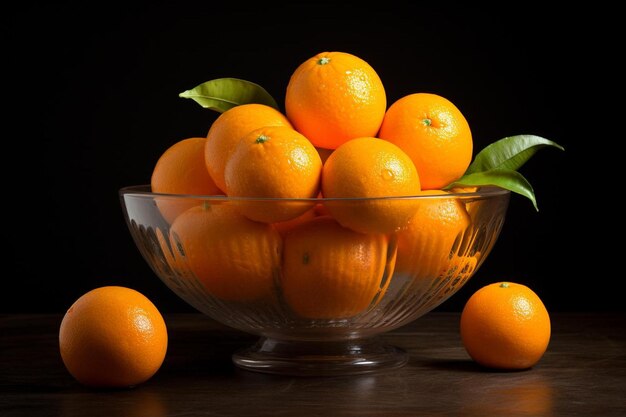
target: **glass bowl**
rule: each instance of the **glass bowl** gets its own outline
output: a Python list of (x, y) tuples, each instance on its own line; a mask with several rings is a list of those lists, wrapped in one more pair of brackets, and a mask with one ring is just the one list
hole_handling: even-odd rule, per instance
[[(359, 199), (266, 199), (160, 194), (151, 192), (149, 185), (123, 187), (119, 192), (126, 222), (139, 251), (156, 275), (177, 295), (200, 312), (230, 327), (259, 336), (257, 344), (232, 353), (233, 362), (243, 369), (269, 373), (299, 375), (332, 375), (365, 373), (404, 366), (409, 358), (401, 348), (386, 344), (379, 335), (407, 324), (434, 309), (455, 293), (473, 276), (490, 252), (501, 231), (511, 192), (497, 187), (483, 187), (429, 195)], [(282, 219), (295, 218), (269, 223), (250, 219)]]

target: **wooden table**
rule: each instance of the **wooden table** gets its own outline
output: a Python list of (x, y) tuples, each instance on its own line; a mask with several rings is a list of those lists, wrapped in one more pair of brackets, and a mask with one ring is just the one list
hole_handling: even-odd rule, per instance
[(432, 312), (418, 320), (384, 336), (391, 343), (408, 351), (410, 355), (409, 363), (401, 369), (359, 376), (331, 377), (296, 377), (269, 375), (242, 370), (231, 364), (230, 355), (234, 350), (252, 343), (257, 338), (222, 326), (199, 314), (166, 315), (170, 341), (167, 358), (160, 370), (151, 380), (133, 389), (117, 390), (95, 390), (80, 386), (65, 370), (58, 351), (58, 329), (62, 315), (0, 315), (0, 417), (29, 416), (97, 417), (138, 416), (154, 417), (171, 416), (442, 416), (626, 416), (626, 314), (552, 314), (553, 333), (548, 351), (537, 366), (527, 371), (513, 372), (486, 371), (471, 362), (460, 342), (457, 313)]

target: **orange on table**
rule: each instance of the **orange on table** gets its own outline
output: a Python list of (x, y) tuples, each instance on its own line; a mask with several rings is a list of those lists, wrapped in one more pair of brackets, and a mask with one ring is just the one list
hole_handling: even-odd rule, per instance
[(406, 228), (398, 232), (398, 248), (395, 272), (402, 272), (410, 275), (413, 279), (436, 278), (452, 266), (452, 261), (459, 256), (453, 249), (458, 245), (463, 234), (472, 222), (460, 199), (448, 195), (445, 191), (437, 190), (424, 190), (419, 193), (420, 196), (433, 196), (419, 200), (417, 211)]
[[(402, 149), (390, 142), (371, 137), (364, 137), (350, 140), (339, 147), (330, 155), (323, 167), (322, 180), (322, 193), (325, 198), (359, 198), (412, 196), (420, 193), (420, 179), (412, 161)], [(327, 201), (325, 207), (341, 225), (362, 233), (388, 233), (393, 232), (406, 225), (417, 209), (413, 200), (375, 200), (373, 201)]]
[[(315, 148), (307, 138), (292, 128), (284, 126), (267, 126), (247, 133), (237, 145), (226, 166), (225, 177), (229, 197), (283, 198), (304, 199), (314, 198), (318, 195), (322, 168), (321, 158)], [(236, 206), (245, 216), (256, 221), (272, 223), (290, 220), (301, 215), (313, 206), (314, 202), (284, 202), (240, 201)]]
[[(210, 195), (219, 195), (224, 194), (217, 186), (207, 171), (204, 156), (204, 150), (207, 139), (203, 137), (193, 137), (178, 141), (165, 150), (159, 158), (153, 170), (151, 178), (151, 192), (169, 194)], [(171, 224), (177, 215), (198, 203), (192, 200), (184, 201), (159, 196), (156, 201), (159, 209), (166, 220)]]
[(165, 358), (168, 342), (167, 328), (162, 316), (154, 304), (144, 295), (133, 289), (117, 286), (106, 286), (91, 290), (78, 298), (66, 312), (60, 325), (59, 342), (61, 357), (67, 369), (76, 380), (87, 386), (119, 388), (136, 386), (148, 380), (159, 370)]
[(364, 311), (384, 289), (381, 286), (387, 258), (388, 241), (386, 236), (381, 234), (362, 234), (343, 227), (330, 217), (322, 216), (298, 225), (286, 233), (284, 240), (283, 265), (281, 283), (284, 299), (294, 312), (300, 316), (312, 319), (330, 319), (351, 317)]
[(468, 353), (475, 362), (486, 367), (507, 370), (518, 370), (530, 368), (539, 362), (547, 349), (551, 334), (551, 327), (549, 313), (539, 296), (530, 288), (522, 284), (507, 282), (497, 282), (485, 286), (476, 291), (468, 300), (461, 314), (460, 329), (462, 341)]
[(291, 124), (284, 114), (270, 106), (253, 103), (236, 106), (222, 113), (213, 123), (208, 131), (205, 149), (205, 156), (206, 168), (218, 187), (228, 193), (224, 176), (225, 167), (233, 151), (240, 139), (251, 131), (266, 126), (287, 126), (291, 128)]
[(273, 226), (252, 221), (237, 212), (232, 205), (223, 203), (213, 204), (207, 203), (190, 209), (179, 216), (170, 229), (170, 238), (176, 252), (175, 256), (178, 264), (184, 263), (205, 287), (208, 293), (223, 300), (232, 301), (251, 301), (271, 297), (274, 293), (274, 276), (280, 265), (282, 242), (280, 235)]
[(285, 96), (286, 115), (297, 130), (304, 134), (317, 147), (332, 149), (353, 138), (367, 136), (376, 136), (382, 122), (386, 108), (386, 94), (382, 81), (371, 65), (361, 58), (345, 52), (322, 52), (301, 63), (290, 77)]
[(436, 94), (426, 93), (416, 93), (402, 97), (391, 105), (386, 113), (379, 132), (378, 137), (396, 144), (408, 154), (414, 163), (418, 171), (423, 189), (441, 189), (461, 177), (467, 169), (471, 161), (473, 149), (473, 143), (470, 127), (465, 117), (457, 107), (448, 99)]

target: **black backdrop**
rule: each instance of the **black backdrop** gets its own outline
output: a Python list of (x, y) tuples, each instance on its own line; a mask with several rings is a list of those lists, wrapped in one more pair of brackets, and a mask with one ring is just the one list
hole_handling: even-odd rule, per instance
[[(208, 2), (157, 2), (120, 6), (89, 3), (31, 3), (4, 9), (2, 21), (4, 83), (3, 164), (5, 249), (0, 312), (63, 312), (80, 294), (102, 285), (125, 285), (143, 292), (165, 312), (192, 312), (148, 268), (134, 245), (125, 225), (117, 193), (122, 186), (147, 183), (158, 156), (171, 144), (186, 137), (205, 135), (216, 114), (177, 94), (209, 79), (233, 76), (262, 84), (282, 105), (289, 76), (299, 63), (320, 51), (335, 50), (350, 52), (365, 59), (376, 69), (385, 85), (389, 103), (412, 92), (433, 92), (452, 100), (466, 116), (473, 131), (475, 151), (504, 136), (526, 133), (540, 135), (562, 144), (567, 151), (541, 150), (521, 171), (535, 187), (540, 211), (536, 213), (529, 201), (513, 194), (504, 228), (489, 259), (467, 285), (437, 309), (459, 311), (471, 293), (486, 284), (502, 279), (526, 284), (537, 292), (551, 311), (623, 309), (614, 283), (620, 279), (618, 260), (601, 249), (601, 237), (584, 235), (600, 227), (603, 217), (597, 198), (586, 192), (589, 185), (598, 193), (608, 175), (606, 169), (589, 165), (598, 161), (588, 146), (608, 139), (598, 132), (608, 123), (601, 111), (611, 107), (603, 97), (616, 70), (606, 62), (617, 53), (607, 42), (618, 29), (608, 23), (612, 11), (569, 8), (550, 13), (531, 3), (484, 9), (475, 5), (453, 6), (448, 2), (402, 6), (387, 2), (367, 11), (359, 2), (336, 5), (321, 3), (258, 5), (252, 8)], [(604, 231), (617, 236), (624, 222), (617, 222)]]

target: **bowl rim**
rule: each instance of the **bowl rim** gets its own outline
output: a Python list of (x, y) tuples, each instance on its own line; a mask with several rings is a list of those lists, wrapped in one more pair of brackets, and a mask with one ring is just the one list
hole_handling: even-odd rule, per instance
[(197, 199), (207, 201), (269, 201), (292, 202), (318, 202), (341, 201), (357, 201), (424, 200), (444, 198), (485, 198), (509, 195), (511, 191), (500, 187), (491, 185), (479, 186), (476, 191), (466, 192), (450, 192), (421, 195), (395, 196), (371, 197), (335, 197), (331, 198), (325, 197), (301, 198), (256, 197), (239, 197), (220, 195), (185, 194), (159, 193), (152, 192), (150, 184), (141, 184), (121, 187), (118, 192), (121, 197), (139, 197), (150, 198), (159, 197), (171, 199)]

